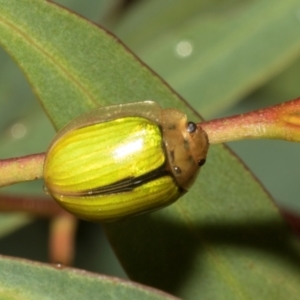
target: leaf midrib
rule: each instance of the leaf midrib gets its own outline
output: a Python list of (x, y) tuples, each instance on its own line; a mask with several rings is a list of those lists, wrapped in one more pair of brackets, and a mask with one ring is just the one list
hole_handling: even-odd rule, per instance
[[(49, 52), (45, 51), (41, 45), (35, 40), (31, 38), (26, 34), (18, 27), (2, 17), (0, 14), (0, 23), (9, 28), (11, 32), (15, 32), (15, 36), (20, 36), (33, 48), (45, 58), (49, 62), (57, 68), (64, 76), (66, 78), (84, 95), (86, 96), (86, 100), (90, 100), (89, 106), (93, 107), (97, 107), (98, 105), (97, 101), (83, 84), (73, 75), (61, 64), (57, 58)], [(5, 45), (1, 45), (4, 47), (5, 49)]]

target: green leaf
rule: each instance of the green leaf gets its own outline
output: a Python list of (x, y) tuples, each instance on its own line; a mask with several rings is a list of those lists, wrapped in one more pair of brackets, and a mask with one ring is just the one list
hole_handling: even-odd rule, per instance
[[(161, 288), (185, 299), (286, 299), (286, 294), (291, 299), (298, 299), (300, 291), (299, 244), (291, 235), (265, 190), (260, 186), (250, 173), (229, 150), (221, 146), (212, 146), (209, 153), (208, 161), (191, 191), (173, 205), (156, 213), (116, 223), (104, 224), (116, 252), (129, 275), (137, 281)], [(0, 42), (21, 67), (29, 80), (35, 92), (55, 126), (60, 128), (74, 117), (96, 106), (113, 103), (121, 103), (149, 99), (155, 100), (165, 107), (176, 107), (186, 112), (191, 119), (199, 120), (198, 116), (159, 78), (129, 52), (117, 39), (98, 27), (71, 13), (46, 1), (30, 0), (0, 0)]]
[[(300, 35), (299, 0), (273, 1), (271, 6), (269, 0), (235, 1), (188, 0), (184, 2), (177, 0), (171, 2), (155, 0), (145, 1), (136, 6), (123, 17), (115, 29), (118, 36), (143, 60), (169, 83), (199, 111), (206, 117), (218, 112), (222, 109), (229, 106), (262, 85), (285, 68), (299, 57)], [(189, 55), (180, 55), (184, 46), (191, 47)]]
[[(12, 1), (8, 6), (4, 1), (0, 1), (2, 17), (0, 21), (1, 25), (1, 44), (19, 63), (20, 67), (25, 70), (36, 94), (42, 100), (42, 104), (57, 128), (61, 128), (69, 120), (90, 109), (102, 104), (131, 102), (149, 99), (164, 100), (167, 105), (171, 105), (172, 101), (178, 99), (177, 95), (169, 96), (169, 88), (163, 85), (157, 85), (159, 78), (150, 75), (153, 74), (135, 60), (131, 53), (124, 51), (123, 45), (104, 31), (100, 31), (98, 27), (72, 15), (74, 14), (48, 3), (43, 4), (38, 1), (24, 1), (24, 3), (36, 7), (34, 12), (18, 8), (21, 2)], [(58, 12), (61, 16), (60, 25), (54, 23)], [(118, 90), (122, 89), (122, 95), (113, 86), (118, 82)], [(119, 60), (120, 54), (127, 56), (126, 60)], [(22, 51), (15, 51), (18, 47), (22, 47)], [(141, 79), (136, 82), (128, 78)], [(113, 88), (107, 90), (107, 84)], [(101, 68), (97, 65), (101, 63)], [(21, 29), (20, 25), (25, 27)]]
[(57, 300), (61, 299), (65, 300), (70, 299), (74, 300), (77, 299), (105, 299), (109, 300), (118, 299), (150, 299), (148, 300), (178, 299), (160, 291), (131, 282), (119, 279), (68, 268), (52, 266), (24, 260), (8, 258), (0, 256), (0, 298), (3, 299), (53, 299)]
[(6, 214), (0, 216), (0, 236), (1, 238), (9, 234), (20, 227), (21, 227), (28, 224), (31, 220), (29, 217), (25, 216), (22, 214)]
[[(244, 141), (240, 143), (231, 143), (231, 147), (240, 154), (243, 159), (251, 168), (275, 198), (277, 204), (281, 207), (300, 215), (300, 203), (297, 196), (299, 193), (299, 166), (298, 157), (300, 148), (299, 144), (271, 140), (267, 141), (257, 141), (254, 143), (250, 141)], [(236, 110), (230, 113), (226, 111), (226, 115), (234, 114), (238, 114), (246, 111), (281, 103), (285, 99), (294, 99), (300, 97), (300, 88), (299, 84), (300, 70), (300, 58), (286, 70), (275, 77), (266, 84), (244, 100), (242, 106), (237, 107)], [(265, 165), (269, 165), (272, 167), (266, 168)]]
[(120, 5), (121, 0), (109, 0), (111, 1), (103, 0), (94, 1), (92, 0), (85, 1), (79, 0), (56, 0), (52, 1), (60, 5), (64, 6), (73, 11), (97, 23), (100, 22), (101, 24), (105, 22), (108, 18), (108, 17), (118, 5)]
[[(38, 152), (42, 152), (47, 146), (53, 137), (54, 131), (49, 121), (46, 116), (41, 114), (42, 111), (24, 77), (21, 71), (13, 62), (9, 60), (7, 53), (0, 49), (0, 108), (0, 157), (3, 158), (15, 157)], [(29, 223), (30, 219), (22, 214), (6, 214), (0, 214), (0, 237), (4, 237), (21, 227)], [(39, 193), (43, 193), (41, 186), (41, 182), (33, 182), (28, 185), (24, 184), (11, 186), (1, 190), (0, 198), (4, 197), (3, 193)]]

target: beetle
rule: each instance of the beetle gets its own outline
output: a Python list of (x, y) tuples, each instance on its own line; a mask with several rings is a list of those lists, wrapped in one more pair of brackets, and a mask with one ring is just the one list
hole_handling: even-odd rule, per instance
[(44, 176), (45, 186), (49, 194), (65, 209), (79, 218), (95, 222), (116, 220), (155, 210), (170, 204), (174, 202), (190, 188), (206, 158), (209, 144), (206, 133), (193, 122), (188, 122), (185, 114), (173, 108), (163, 109), (155, 102), (151, 101), (139, 102), (102, 107), (82, 115), (72, 121), (57, 134), (47, 150), (44, 165)]

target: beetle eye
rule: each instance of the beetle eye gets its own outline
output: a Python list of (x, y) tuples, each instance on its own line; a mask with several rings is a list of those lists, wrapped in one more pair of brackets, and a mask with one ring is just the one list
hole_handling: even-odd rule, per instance
[(198, 163), (198, 164), (200, 167), (204, 165), (206, 161), (206, 159), (201, 159)]
[(194, 133), (197, 129), (197, 125), (193, 122), (188, 122), (187, 129), (188, 132), (190, 133)]
[(174, 168), (175, 172), (177, 175), (181, 174), (181, 169), (179, 167), (175, 166)]

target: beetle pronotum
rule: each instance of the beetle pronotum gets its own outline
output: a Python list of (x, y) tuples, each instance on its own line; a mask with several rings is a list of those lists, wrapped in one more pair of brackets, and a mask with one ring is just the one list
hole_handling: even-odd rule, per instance
[(44, 167), (44, 173), (45, 185), (48, 191), (64, 209), (85, 220), (96, 221), (115, 220), (154, 210), (172, 203), (189, 189), (205, 160), (208, 148), (208, 140), (205, 132), (198, 126), (192, 122), (188, 122), (185, 114), (175, 109), (163, 109), (153, 101), (142, 102), (110, 106), (94, 110), (75, 119), (59, 132), (51, 144), (47, 152)]

